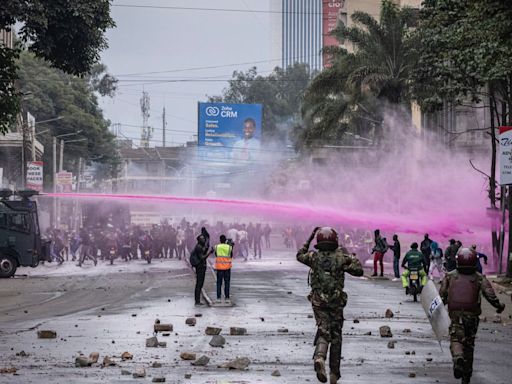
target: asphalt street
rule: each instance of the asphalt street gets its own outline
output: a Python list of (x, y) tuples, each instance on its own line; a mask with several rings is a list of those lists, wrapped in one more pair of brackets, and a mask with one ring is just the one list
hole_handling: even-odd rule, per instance
[[(113, 266), (101, 264), (97, 267), (87, 265), (80, 269), (69, 263), (63, 266), (47, 265), (31, 270), (21, 270), (16, 278), (0, 281), (0, 368), (17, 368), (16, 374), (0, 374), (0, 383), (116, 383), (151, 382), (154, 377), (165, 377), (167, 383), (298, 383), (317, 382), (312, 367), (313, 340), (316, 329), (310, 305), (306, 298), (308, 291), (308, 268), (296, 262), (293, 252), (275, 251), (266, 255), (263, 260), (235, 263), (232, 275), (232, 289), (233, 307), (194, 308), (193, 295), (194, 277), (184, 262), (175, 260), (155, 260), (150, 266), (139, 260), (127, 264), (120, 261)], [(448, 342), (442, 342), (442, 350), (434, 336), (421, 306), (405, 295), (398, 282), (365, 278), (347, 278), (346, 285), (349, 301), (345, 314), (342, 372), (342, 383), (457, 383), (452, 374)], [(512, 325), (508, 311), (501, 323), (494, 323), (491, 309), (485, 305), (487, 321), (481, 323), (477, 341), (474, 384), (508, 384), (512, 375), (510, 360)], [(108, 354), (118, 366), (102, 368), (100, 364), (87, 368), (76, 368), (74, 362), (79, 353), (99, 352), (101, 361)], [(174, 324), (174, 331), (166, 337), (159, 335), (159, 340), (167, 343), (166, 347), (146, 349), (145, 340), (152, 336), (155, 319)], [(204, 333), (206, 326), (220, 327), (227, 342), (222, 349), (209, 346), (210, 337)], [(182, 351), (210, 357), (207, 367), (196, 367), (179, 358)], [(248, 357), (251, 363), (246, 371), (228, 370), (219, 366), (237, 357)], [(56, 330), (58, 337), (51, 340), (37, 339), (37, 330)], [(122, 370), (132, 373), (138, 368), (146, 368), (147, 378), (135, 379), (130, 375), (122, 375)], [(379, 327), (383, 325), (390, 326), (394, 336), (390, 339), (379, 337)], [(205, 288), (211, 297), (215, 297), (213, 275), (208, 273)], [(246, 336), (229, 336), (229, 327), (243, 327), (248, 330)], [(133, 360), (121, 361), (120, 355), (126, 351), (134, 354)], [(187, 317), (194, 317), (198, 323), (194, 326), (185, 325)], [(384, 315), (387, 308), (394, 312), (394, 317), (388, 320)], [(388, 348), (388, 341), (396, 341), (394, 349)], [(161, 368), (153, 368), (153, 362), (161, 363)], [(281, 376), (271, 375), (277, 369)]]

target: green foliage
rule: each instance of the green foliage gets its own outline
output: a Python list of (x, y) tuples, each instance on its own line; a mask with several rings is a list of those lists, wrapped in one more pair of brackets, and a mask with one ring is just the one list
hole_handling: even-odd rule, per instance
[(303, 64), (296, 64), (285, 69), (277, 68), (268, 76), (258, 75), (256, 67), (254, 67), (245, 72), (235, 71), (229, 85), (223, 92), (222, 96), (209, 97), (209, 101), (214, 102), (245, 103), (258, 103), (263, 104), (263, 140), (284, 142), (287, 134), (286, 130), (278, 129), (279, 123), (287, 123), (298, 119), (300, 115), (300, 105), (303, 94), (310, 80), (311, 76), (308, 66)]
[(383, 109), (406, 105), (410, 99), (408, 78), (415, 61), (413, 46), (414, 42), (410, 35), (410, 29), (416, 22), (416, 15), (410, 8), (400, 8), (388, 0), (383, 0), (381, 10), (380, 21), (375, 20), (371, 15), (361, 12), (356, 12), (352, 15), (353, 27), (339, 26), (332, 34), (342, 43), (353, 47), (353, 53), (341, 48), (329, 48), (325, 50), (331, 66), (323, 70), (311, 83), (306, 93), (302, 111), (307, 124), (296, 130), (296, 146), (300, 149), (328, 143), (343, 143), (345, 132), (349, 131), (356, 134), (373, 135), (376, 140), (381, 133), (379, 128), (383, 119)]
[[(42, 124), (37, 126), (37, 132), (45, 132), (37, 136), (45, 147), (44, 159), (46, 164), (52, 164), (52, 137), (69, 133), (81, 131), (79, 134), (63, 138), (70, 141), (85, 139), (84, 141), (65, 143), (65, 168), (72, 170), (76, 168), (80, 156), (87, 161), (92, 159), (107, 164), (116, 165), (118, 158), (113, 136), (108, 129), (110, 122), (105, 120), (99, 107), (94, 84), (89, 78), (81, 78), (67, 74), (50, 66), (47, 62), (36, 58), (28, 52), (23, 52), (20, 57), (19, 64), (19, 87), (22, 92), (29, 95), (23, 103), (24, 108), (28, 110), (40, 121), (62, 117), (62, 119)], [(97, 72), (96, 77), (101, 78), (102, 74)]]
[(421, 22), (415, 34), (416, 38), (421, 41), (421, 50), (418, 54), (419, 60), (412, 77), (414, 96), (425, 109), (439, 108), (443, 100), (459, 103), (471, 96), (475, 101), (488, 91), (483, 87), (491, 88), (491, 93), (496, 92), (510, 104), (510, 80), (512, 76), (512, 7), (510, 2), (495, 0), (426, 0), (421, 13)]
[(19, 95), (13, 82), (8, 80), (16, 78), (16, 73), (17, 69), (16, 62), (16, 58), (18, 54), (18, 50), (6, 49), (0, 45), (0, 132), (6, 132), (14, 122), (19, 111)]
[[(38, 57), (46, 60), (57, 68), (74, 75), (83, 75), (90, 72), (99, 58), (99, 52), (108, 46), (104, 36), (107, 29), (114, 27), (114, 23), (110, 16), (110, 0), (10, 0), (3, 1), (0, 10), (0, 29), (8, 29), (17, 23), (21, 25), (19, 36), (28, 50), (32, 52)], [(18, 110), (18, 97), (15, 92), (9, 91), (6, 85), (2, 85), (0, 89), (2, 101), (8, 109), (0, 114), (0, 132), (6, 132), (6, 127), (13, 124)], [(12, 51), (0, 45), (0, 81), (10, 83), (14, 82), (16, 78), (12, 69), (18, 56), (18, 51)]]

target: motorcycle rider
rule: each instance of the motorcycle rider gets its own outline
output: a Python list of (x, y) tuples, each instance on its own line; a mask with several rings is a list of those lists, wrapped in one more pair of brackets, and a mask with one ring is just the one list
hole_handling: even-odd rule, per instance
[[(297, 260), (311, 268), (310, 279), (312, 289), (308, 297), (311, 303), (318, 328), (315, 340), (314, 365), (318, 380), (324, 383), (328, 381), (325, 366), (325, 361), (329, 350), (330, 383), (335, 384), (340, 378), (340, 367), (342, 340), (343, 312), (347, 302), (347, 294), (343, 291), (344, 285), (345, 272), (355, 276), (363, 276), (362, 266), (357, 258), (343, 247), (338, 245), (338, 234), (332, 227), (318, 227), (313, 230), (309, 238), (297, 254)], [(316, 235), (317, 243), (314, 247), (319, 251), (309, 251), (310, 244)]]
[(406, 254), (402, 262), (401, 266), (404, 270), (401, 277), (402, 281), (402, 285), (406, 290), (406, 294), (409, 294), (409, 283), (408, 278), (410, 274), (410, 269), (418, 270), (419, 275), (421, 279), (422, 286), (426, 285), (428, 281), (427, 277), (427, 273), (425, 271), (425, 263), (424, 256), (422, 252), (418, 251), (418, 243), (415, 242), (411, 244), (411, 248)]
[(451, 321), (450, 330), (450, 349), (453, 360), (454, 377), (461, 380), (462, 384), (469, 384), (472, 376), (475, 339), (477, 333), (481, 311), (481, 296), (483, 295), (490, 304), (497, 309), (497, 313), (503, 312), (505, 305), (500, 302), (496, 295), (492, 286), (486, 277), (477, 272), (477, 255), (472, 249), (462, 248), (458, 251), (456, 260), (457, 266), (456, 270), (449, 272), (443, 279), (439, 293), (444, 303), (448, 305), (448, 310)]

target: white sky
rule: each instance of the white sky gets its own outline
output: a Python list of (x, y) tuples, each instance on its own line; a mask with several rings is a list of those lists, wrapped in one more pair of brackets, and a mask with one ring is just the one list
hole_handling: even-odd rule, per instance
[[(128, 8), (112, 6), (112, 15), (118, 27), (108, 32), (109, 47), (102, 55), (102, 60), (108, 67), (110, 72), (120, 79), (119, 90), (114, 98), (101, 100), (101, 105), (107, 118), (113, 123), (123, 123), (121, 132), (127, 137), (135, 139), (135, 144), (139, 143), (142, 120), (139, 103), (143, 88), (151, 95), (151, 110), (150, 125), (156, 127), (151, 145), (161, 145), (162, 135), (162, 107), (167, 106), (167, 145), (180, 144), (192, 139), (197, 132), (197, 101), (205, 101), (205, 95), (218, 95), (228, 83), (224, 81), (206, 82), (183, 82), (163, 83), (162, 80), (213, 77), (230, 80), (233, 70), (246, 70), (255, 64), (263, 75), (268, 73), (276, 66), (281, 64), (279, 57), (273, 57), (278, 37), (272, 33), (271, 19), (277, 16), (267, 13), (195, 11), (191, 10)], [(264, 10), (269, 11), (269, 1), (282, 1), (280, 0), (115, 0), (114, 5), (122, 4)], [(146, 72), (169, 71), (200, 67), (264, 61), (269, 60), (263, 63), (232, 66), (222, 68), (152, 74)], [(146, 73), (136, 76), (125, 76), (134, 73)], [(159, 84), (141, 84), (146, 82)]]

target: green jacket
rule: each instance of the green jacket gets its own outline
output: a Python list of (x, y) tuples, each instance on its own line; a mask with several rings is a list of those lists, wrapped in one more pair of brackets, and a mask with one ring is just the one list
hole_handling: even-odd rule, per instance
[(411, 250), (406, 253), (406, 254), (402, 262), (402, 269), (407, 263), (407, 268), (410, 269), (419, 269), (417, 270), (424, 268), (425, 262), (423, 254), (420, 251), (416, 250)]
[(314, 306), (324, 306), (344, 307), (347, 302), (347, 296), (344, 290), (344, 273), (346, 272), (354, 276), (363, 276), (363, 269), (358, 259), (350, 254), (345, 248), (341, 247), (333, 251), (308, 251), (308, 248), (305, 246), (297, 252), (297, 260), (311, 268), (310, 277), (311, 292), (308, 297)]

